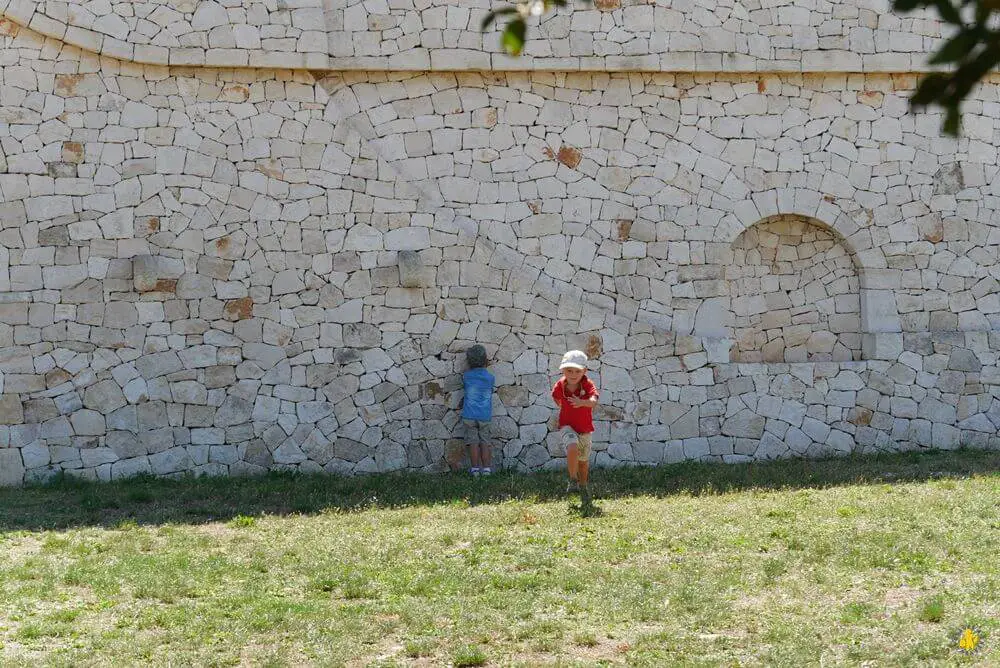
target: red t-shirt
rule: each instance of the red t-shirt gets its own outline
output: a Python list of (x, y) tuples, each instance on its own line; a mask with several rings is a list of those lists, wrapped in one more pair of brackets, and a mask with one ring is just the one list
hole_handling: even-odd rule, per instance
[(568, 400), (569, 395), (582, 399), (595, 399), (599, 397), (596, 385), (584, 374), (574, 394), (569, 394), (565, 388), (566, 378), (560, 378), (553, 387), (552, 396), (554, 400), (560, 408), (559, 419), (559, 427), (569, 426), (577, 433), (591, 433), (595, 431), (593, 423), (593, 409), (588, 407), (573, 407)]

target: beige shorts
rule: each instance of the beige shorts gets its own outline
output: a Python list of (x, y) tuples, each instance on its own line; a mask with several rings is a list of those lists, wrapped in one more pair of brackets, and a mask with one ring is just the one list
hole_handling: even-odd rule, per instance
[(493, 445), (491, 422), (466, 419), (462, 419), (463, 431), (463, 439), (465, 443), (469, 445), (482, 444)]
[(564, 446), (568, 449), (572, 444), (577, 444), (577, 457), (578, 461), (589, 461), (592, 448), (592, 433), (576, 433), (571, 427), (564, 427), (562, 430)]

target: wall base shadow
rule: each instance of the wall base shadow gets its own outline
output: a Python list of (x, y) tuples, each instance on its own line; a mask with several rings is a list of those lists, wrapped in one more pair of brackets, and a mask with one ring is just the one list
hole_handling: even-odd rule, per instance
[[(435, 474), (380, 474), (350, 478), (318, 475), (271, 474), (258, 478), (194, 478), (168, 479), (145, 477), (107, 483), (90, 483), (63, 477), (45, 485), (0, 490), (0, 531), (60, 530), (85, 526), (111, 528), (122, 525), (198, 524), (226, 521), (237, 516), (311, 514), (326, 512), (355, 512), (375, 508), (399, 508), (440, 504), (475, 505), (513, 501), (542, 502), (566, 499), (564, 471), (546, 471), (530, 474), (503, 472), (475, 480), (464, 473)], [(637, 496), (710, 495), (751, 490), (817, 489), (856, 484), (890, 484), (975, 476), (1000, 476), (1000, 451), (958, 450), (919, 452), (813, 460), (795, 459), (764, 463), (730, 465), (692, 462), (654, 467), (633, 467), (596, 470), (592, 478), (596, 499), (603, 500)]]

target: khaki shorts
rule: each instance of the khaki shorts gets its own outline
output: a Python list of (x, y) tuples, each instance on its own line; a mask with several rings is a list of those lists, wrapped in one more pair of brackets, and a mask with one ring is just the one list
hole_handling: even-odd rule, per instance
[(491, 422), (487, 421), (480, 421), (462, 418), (463, 431), (462, 438), (467, 445), (486, 444), (492, 444), (492, 435)]
[(589, 461), (592, 448), (592, 433), (576, 433), (571, 427), (564, 427), (562, 430), (564, 446), (568, 449), (573, 444), (577, 444), (577, 457), (578, 461)]

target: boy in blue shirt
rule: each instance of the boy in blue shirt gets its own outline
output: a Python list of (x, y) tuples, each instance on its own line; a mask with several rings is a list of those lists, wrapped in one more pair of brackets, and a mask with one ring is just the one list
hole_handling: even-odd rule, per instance
[(491, 461), (490, 424), (492, 417), (492, 398), (495, 382), (493, 374), (486, 370), (487, 360), (486, 349), (481, 345), (475, 345), (466, 350), (466, 357), (469, 368), (463, 375), (464, 393), (462, 412), (462, 419), (464, 427), (464, 439), (469, 448), (471, 468), (470, 473), (474, 476), (491, 474)]

